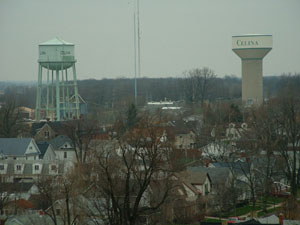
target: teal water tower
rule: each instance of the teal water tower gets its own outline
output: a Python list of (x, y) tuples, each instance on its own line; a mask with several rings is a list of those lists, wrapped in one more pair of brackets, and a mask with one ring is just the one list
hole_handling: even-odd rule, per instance
[[(36, 107), (35, 120), (39, 121), (42, 119), (47, 119), (60, 121), (63, 120), (68, 120), (76, 118), (78, 119), (80, 115), (79, 106), (79, 98), (75, 65), (76, 61), (74, 53), (74, 44), (65, 41), (59, 38), (55, 38), (39, 45), (38, 74), (38, 80), (36, 102)], [(42, 73), (45, 72), (45, 75)]]

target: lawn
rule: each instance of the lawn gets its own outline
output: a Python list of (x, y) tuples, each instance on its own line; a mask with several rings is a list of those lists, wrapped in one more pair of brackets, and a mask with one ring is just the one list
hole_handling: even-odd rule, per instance
[(267, 215), (271, 213), (276, 212), (276, 211), (281, 209), (281, 207), (277, 207), (269, 209), (268, 208), (267, 212), (262, 212), (264, 211), (258, 212), (258, 217), (266, 216)]
[[(246, 206), (235, 208), (237, 209), (233, 209), (230, 213), (223, 215), (227, 217), (241, 216), (251, 212), (252, 210), (252, 205), (246, 205)], [(261, 208), (260, 206), (256, 206), (255, 209), (255, 211), (262, 209)]]
[(204, 222), (222, 222), (222, 220), (209, 218), (207, 218), (202, 221)]
[[(237, 209), (232, 209), (229, 213), (225, 213), (224, 215), (225, 217), (240, 216), (244, 215), (251, 212), (252, 210), (252, 205), (250, 202), (250, 204), (240, 207), (235, 208)], [(286, 199), (282, 198), (281, 198), (270, 196), (267, 200), (267, 207), (270, 207), (276, 204), (283, 202)], [(262, 199), (258, 199), (256, 203), (255, 211), (257, 211), (262, 210), (262, 203), (263, 205)]]

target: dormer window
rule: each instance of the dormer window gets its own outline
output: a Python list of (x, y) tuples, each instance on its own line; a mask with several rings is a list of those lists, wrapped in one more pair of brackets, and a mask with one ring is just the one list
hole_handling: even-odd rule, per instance
[(16, 169), (17, 171), (21, 171), (22, 167), (21, 165), (16, 165)]
[(39, 165), (35, 165), (34, 168), (34, 170), (39, 170)]

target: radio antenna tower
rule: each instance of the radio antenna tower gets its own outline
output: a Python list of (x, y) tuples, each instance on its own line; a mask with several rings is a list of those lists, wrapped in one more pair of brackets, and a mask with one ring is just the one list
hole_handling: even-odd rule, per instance
[(134, 0), (134, 64), (135, 82), (135, 105), (137, 105), (137, 77), (140, 77), (141, 75), (141, 63), (140, 58), (141, 60), (140, 51), (140, 38), (141, 40), (140, 33), (140, 25), (139, 0)]

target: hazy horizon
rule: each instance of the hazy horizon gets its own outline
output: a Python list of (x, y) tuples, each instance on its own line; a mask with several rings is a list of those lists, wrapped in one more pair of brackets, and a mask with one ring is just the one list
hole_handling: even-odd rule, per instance
[[(264, 76), (300, 72), (300, 31), (299, 27), (300, 15), (300, 1), (262, 0), (243, 1), (237, 0), (222, 1), (214, 0), (154, 0), (150, 1), (140, 0), (141, 36), (141, 77), (179, 77), (185, 71), (195, 68), (209, 67), (220, 77), (227, 75), (241, 76), (241, 60), (231, 51), (231, 38), (234, 35), (252, 33), (273, 34), (273, 49), (264, 59)], [(133, 0), (122, 1), (94, 0), (87, 1), (73, 0), (58, 1), (18, 0), (0, 0), (0, 7), (0, 81), (36, 81), (38, 69), (37, 61), (38, 57), (38, 44), (51, 39), (57, 36), (67, 41), (75, 44), (76, 67), (79, 80), (91, 79), (134, 78), (133, 43)]]

